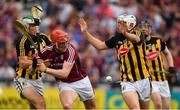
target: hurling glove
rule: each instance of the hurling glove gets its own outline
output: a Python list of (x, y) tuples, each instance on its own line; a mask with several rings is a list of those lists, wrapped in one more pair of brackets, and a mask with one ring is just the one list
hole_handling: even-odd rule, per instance
[(168, 72), (170, 73), (168, 74), (176, 75), (176, 71), (175, 67), (169, 67)]

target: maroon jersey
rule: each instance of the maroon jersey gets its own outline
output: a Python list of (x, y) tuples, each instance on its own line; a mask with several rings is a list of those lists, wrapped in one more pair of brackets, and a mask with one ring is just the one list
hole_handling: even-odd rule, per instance
[(65, 61), (69, 62), (71, 63), (75, 61), (75, 62), (69, 75), (66, 79), (64, 79), (56, 78), (57, 81), (60, 80), (64, 82), (72, 82), (77, 81), (81, 79), (82, 79), (87, 76), (86, 72), (82, 70), (81, 63), (80, 65), (80, 60), (77, 52), (75, 48), (70, 44), (68, 44), (68, 48), (65, 53), (59, 53), (55, 50), (55, 46), (53, 45), (47, 46), (43, 49), (42, 53), (45, 58), (50, 60), (50, 64), (52, 64), (48, 67), (50, 68), (57, 69), (62, 69), (63, 63)]

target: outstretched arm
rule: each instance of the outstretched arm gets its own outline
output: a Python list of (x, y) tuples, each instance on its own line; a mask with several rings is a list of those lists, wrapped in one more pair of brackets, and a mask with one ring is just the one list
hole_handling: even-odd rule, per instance
[(102, 41), (94, 37), (88, 30), (87, 24), (85, 20), (82, 18), (79, 19), (79, 24), (82, 32), (85, 36), (88, 41), (96, 48), (99, 50), (101, 50), (108, 49), (108, 48), (105, 43), (105, 42)]
[(172, 55), (167, 47), (166, 47), (164, 51), (162, 51), (165, 56), (166, 59), (169, 67), (168, 70), (168, 72), (171, 74), (167, 74), (167, 78), (170, 84), (174, 84), (176, 80), (177, 73), (175, 68), (174, 65), (173, 59)]

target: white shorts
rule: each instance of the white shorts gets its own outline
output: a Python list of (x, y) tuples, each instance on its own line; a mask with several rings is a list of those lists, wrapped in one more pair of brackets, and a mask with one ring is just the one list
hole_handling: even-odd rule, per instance
[(42, 96), (43, 96), (43, 81), (42, 83), (41, 79), (34, 80), (28, 79), (17, 77), (15, 79), (14, 77), (15, 86), (20, 95), (22, 96), (22, 92), (25, 88), (29, 87), (33, 87), (37, 92), (38, 93)]
[(171, 97), (170, 91), (168, 83), (168, 81), (152, 81), (152, 93), (158, 92), (159, 94), (160, 92), (161, 97)]
[(68, 83), (60, 81), (59, 82), (59, 88), (60, 92), (64, 91), (65, 90), (75, 91), (79, 96), (81, 101), (85, 101), (91, 99), (93, 99), (95, 95), (94, 96), (94, 92), (92, 86), (88, 77), (87, 75), (86, 77), (78, 81), (72, 82), (73, 83)]
[(151, 86), (151, 84), (149, 78), (145, 78), (147, 79), (138, 80), (140, 81), (130, 82), (121, 82), (121, 86), (122, 94), (128, 92), (132, 91), (136, 91), (137, 92), (139, 96), (139, 100), (148, 101), (150, 100)]

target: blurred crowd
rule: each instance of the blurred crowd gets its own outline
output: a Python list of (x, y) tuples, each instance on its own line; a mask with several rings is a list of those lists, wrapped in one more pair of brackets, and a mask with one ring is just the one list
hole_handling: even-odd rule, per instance
[[(1, 0), (0, 3), (0, 79), (7, 78), (11, 79), (15, 76), (16, 60), (16, 52), (15, 45), (16, 41), (20, 36), (20, 34), (15, 27), (13, 23), (15, 19), (22, 19), (23, 16), (30, 14), (31, 8), (35, 3), (41, 5), (44, 10), (44, 14), (41, 22), (40, 31), (48, 35), (53, 29), (57, 28), (61, 28), (68, 32), (71, 37), (71, 41), (78, 50), (83, 64), (82, 64), (84, 68), (87, 72), (94, 87), (97, 87), (99, 82), (103, 82), (105, 76), (109, 75), (113, 76), (114, 81), (119, 79), (119, 64), (116, 58), (116, 54), (115, 50), (111, 50), (100, 52), (93, 47), (85, 40), (78, 24), (78, 18), (83, 17), (87, 20), (90, 30), (94, 35), (102, 40), (106, 40), (114, 34), (116, 30), (116, 16), (126, 13), (136, 15), (138, 22), (144, 19), (148, 19), (152, 22), (153, 28), (153, 33), (163, 38), (166, 42), (173, 55), (175, 66), (178, 72), (180, 72), (180, 7), (180, 0)], [(49, 80), (48, 76), (45, 77)]]

